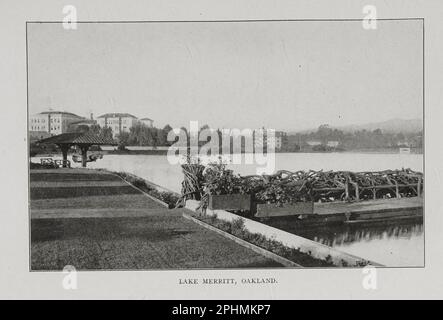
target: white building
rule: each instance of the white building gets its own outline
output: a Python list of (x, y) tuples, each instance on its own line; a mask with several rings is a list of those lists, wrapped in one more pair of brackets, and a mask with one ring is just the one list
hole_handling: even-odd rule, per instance
[(259, 149), (272, 143), (275, 147), (276, 150), (281, 150), (284, 145), (285, 145), (287, 138), (287, 133), (282, 131), (275, 131), (274, 137), (269, 136), (268, 138), (266, 129), (259, 129), (254, 131), (253, 135), (254, 139), (254, 145), (257, 150), (257, 148)]
[(64, 133), (68, 131), (68, 128), (71, 123), (84, 119), (84, 118), (79, 116), (72, 113), (61, 111), (46, 111), (37, 114), (31, 115), (29, 121), (29, 130), (31, 134), (36, 133), (43, 132), (48, 133), (52, 135), (56, 135)]
[(339, 141), (328, 141), (327, 144), (328, 147), (330, 147), (334, 148), (338, 147), (339, 143)]
[(322, 143), (321, 141), (317, 141), (314, 140), (310, 141), (306, 141), (306, 145), (307, 144), (310, 146), (318, 146), (322, 144)]
[(275, 146), (277, 150), (279, 150), (283, 148), (284, 145), (285, 147), (287, 140), (287, 133), (282, 131), (276, 131), (275, 134)]
[(151, 128), (153, 127), (153, 120), (149, 118), (144, 118), (140, 119), (141, 122), (148, 127)]
[(143, 124), (151, 128), (153, 127), (153, 120), (148, 118), (139, 119), (133, 115), (128, 113), (107, 113), (102, 115), (97, 118), (97, 124), (101, 127), (109, 127), (112, 129), (114, 138), (118, 136), (121, 132), (130, 132), (130, 129), (138, 124)]
[(112, 130), (114, 138), (123, 132), (130, 132), (130, 128), (134, 126), (139, 123), (139, 120), (134, 116), (128, 113), (107, 113), (102, 115), (97, 118), (97, 124), (101, 127), (110, 127)]

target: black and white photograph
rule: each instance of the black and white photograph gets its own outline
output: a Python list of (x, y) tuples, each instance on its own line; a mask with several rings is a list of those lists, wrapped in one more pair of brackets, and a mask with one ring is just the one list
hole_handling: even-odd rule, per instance
[(30, 177), (30, 270), (61, 270), (68, 265), (80, 270), (246, 268), (329, 268), (374, 266), (397, 267), (424, 267), (423, 188), (423, 22), (419, 19), (377, 21), (375, 28), (360, 21), (249, 21), (78, 23), (74, 31), (63, 23), (27, 23)]
[[(370, 1), (360, 0), (304, 0), (180, 1), (134, 0), (130, 3), (119, 0), (32, 1), (22, 0), (17, 3), (5, 1), (0, 4), (3, 24), (0, 33), (3, 42), (1, 58), (2, 109), (0, 211), (0, 299), (106, 299), (177, 300), (163, 307), (166, 318), (254, 315), (264, 318), (285, 310), (264, 303), (270, 300), (434, 299), (442, 297), (442, 203), (443, 159), (442, 138), (443, 64), (443, 3), (433, 0)], [(193, 300), (215, 300), (211, 305), (193, 304)]]

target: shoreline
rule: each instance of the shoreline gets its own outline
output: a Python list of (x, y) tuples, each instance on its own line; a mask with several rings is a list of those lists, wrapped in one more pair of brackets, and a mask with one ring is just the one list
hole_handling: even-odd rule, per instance
[[(334, 151), (295, 151), (291, 152), (283, 151), (278, 151), (274, 154), (400, 154), (397, 148), (396, 150), (389, 149), (354, 149), (356, 150)], [(151, 155), (155, 156), (168, 154), (168, 150), (130, 150), (126, 151), (114, 150), (105, 150), (101, 151), (93, 151), (106, 155)], [(37, 154), (30, 157), (61, 157), (61, 153), (51, 153), (49, 154)], [(423, 150), (411, 150), (410, 155), (424, 155)], [(246, 154), (243, 152), (239, 153), (221, 153), (221, 155)]]

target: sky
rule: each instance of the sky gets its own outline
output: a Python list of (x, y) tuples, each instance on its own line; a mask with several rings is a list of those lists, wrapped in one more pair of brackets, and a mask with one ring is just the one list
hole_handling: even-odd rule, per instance
[(407, 119), (422, 118), (423, 95), (422, 32), (422, 21), (377, 21), (377, 30), (365, 30), (360, 21), (205, 22), (159, 23), (81, 23), (76, 30), (66, 30), (58, 23), (28, 23), (28, 99), (30, 115), (50, 109), (68, 111), (88, 118), (91, 112), (96, 116), (109, 112), (127, 112), (141, 118), (146, 117), (154, 119), (154, 126), (188, 127), (191, 120), (217, 128), (255, 128), (262, 127), (293, 131), (315, 128), (322, 124), (337, 126), (377, 122), (395, 118)]

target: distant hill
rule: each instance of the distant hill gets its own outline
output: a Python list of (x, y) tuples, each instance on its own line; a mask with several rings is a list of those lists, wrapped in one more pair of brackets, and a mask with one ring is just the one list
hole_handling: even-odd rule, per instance
[(383, 132), (390, 133), (396, 133), (400, 132), (407, 133), (412, 133), (420, 131), (423, 129), (423, 124), (422, 119), (411, 119), (407, 120), (403, 119), (391, 119), (383, 122), (381, 122), (364, 124), (360, 125), (353, 125), (338, 127), (336, 128), (345, 131), (354, 131), (363, 130), (363, 129), (372, 131), (380, 128)]
[[(372, 131), (377, 129), (381, 129), (384, 133), (400, 133), (398, 132), (407, 133), (414, 133), (423, 130), (423, 124), (422, 119), (391, 119), (386, 121), (380, 122), (356, 125), (338, 126), (339, 127), (332, 126), (329, 127), (334, 128), (347, 132), (351, 132), (355, 131), (364, 130)], [(298, 131), (298, 133), (307, 133), (312, 132), (317, 130), (317, 128), (309, 130)], [(295, 133), (297, 132), (289, 132), (291, 133)]]

